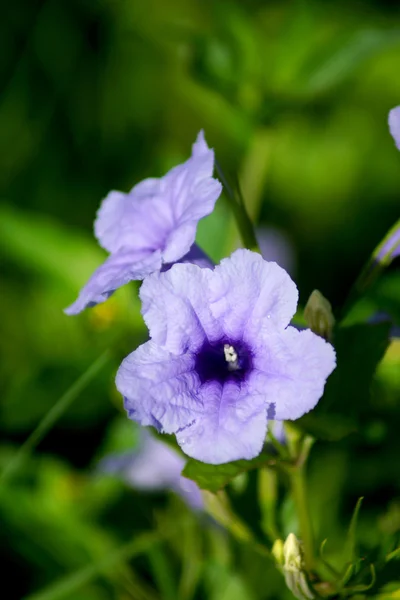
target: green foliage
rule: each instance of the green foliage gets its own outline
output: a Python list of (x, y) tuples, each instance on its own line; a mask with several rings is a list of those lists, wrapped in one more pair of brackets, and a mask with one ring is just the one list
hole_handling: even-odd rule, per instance
[[(0, 327), (0, 467), (5, 476), (0, 487), (0, 550), (3, 586), (9, 599), (123, 600), (204, 599), (260, 600), (293, 598), (265, 549), (277, 538), (300, 532), (301, 525), (288, 481), (297, 456), (279, 458), (266, 450), (258, 459), (213, 467), (189, 459), (184, 473), (209, 492), (225, 488), (226, 504), (214, 513), (227, 519), (218, 526), (207, 515), (194, 515), (172, 494), (144, 495), (96, 472), (98, 458), (135, 447), (138, 432), (125, 418), (113, 378), (120, 360), (146, 338), (135, 283), (118, 292), (108, 302), (73, 319), (62, 312), (105, 255), (93, 238), (92, 223), (100, 201), (110, 189), (129, 190), (139, 179), (160, 175), (186, 157), (196, 134), (202, 127), (229, 181), (239, 181), (248, 214), (256, 224), (286, 233), (290, 246), (292, 271), (303, 305), (315, 287), (328, 298), (339, 323), (333, 336), (339, 363), (317, 408), (294, 424), (299, 436), (309, 432), (317, 439), (304, 472), (316, 549), (326, 539), (322, 561), (318, 555), (310, 584), (321, 597), (337, 597), (335, 571), (342, 577), (341, 597), (399, 599), (400, 484), (398, 476), (400, 397), (400, 342), (388, 340), (389, 323), (366, 324), (379, 311), (400, 324), (398, 259), (379, 268), (350, 302), (348, 313), (337, 314), (360, 272), (393, 224), (399, 217), (400, 157), (387, 130), (387, 110), (400, 103), (400, 16), (390, 3), (327, 2), (172, 0), (92, 2), (50, 0), (29, 3), (18, 0), (8, 5), (1, 22), (0, 181), (0, 258), (1, 262)], [(221, 198), (214, 213), (199, 224), (198, 241), (216, 262), (233, 251), (247, 222), (235, 224), (226, 198)], [(358, 519), (343, 550), (356, 500), (365, 497)], [(94, 362), (107, 351), (108, 362)]]
[(251, 460), (240, 460), (220, 465), (212, 465), (198, 461), (194, 459), (189, 459), (182, 473), (186, 477), (196, 482), (201, 489), (216, 492), (224, 487), (236, 477), (242, 473), (262, 467), (267, 465), (276, 463), (276, 456), (263, 450), (259, 456)]
[(388, 346), (390, 323), (373, 324), (362, 324), (344, 327), (338, 327), (334, 333), (334, 344), (337, 354), (337, 367), (327, 382), (324, 395), (315, 410), (301, 418), (298, 422), (300, 427), (319, 438), (329, 440), (337, 440), (360, 429), (360, 417), (367, 411), (370, 404), (372, 382), (376, 369)]

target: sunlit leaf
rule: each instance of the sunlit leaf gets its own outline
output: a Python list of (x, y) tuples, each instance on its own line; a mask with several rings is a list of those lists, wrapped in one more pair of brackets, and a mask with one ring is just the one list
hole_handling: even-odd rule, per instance
[(273, 455), (263, 451), (260, 455), (251, 460), (241, 460), (219, 465), (213, 465), (201, 462), (194, 459), (189, 459), (182, 473), (186, 477), (196, 482), (201, 489), (216, 492), (224, 487), (234, 478), (238, 475), (244, 472), (256, 469), (263, 466), (276, 462), (276, 458)]

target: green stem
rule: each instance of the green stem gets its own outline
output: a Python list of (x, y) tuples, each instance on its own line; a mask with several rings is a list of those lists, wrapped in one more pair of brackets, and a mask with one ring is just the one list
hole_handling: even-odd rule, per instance
[(260, 252), (253, 225), (251, 220), (248, 214), (238, 185), (237, 186), (237, 192), (230, 186), (224, 174), (222, 169), (217, 160), (215, 162), (215, 167), (218, 175), (222, 183), (226, 193), (230, 200), (230, 205), (240, 234), (244, 245), (246, 248), (260, 253)]
[(306, 465), (309, 454), (315, 440), (310, 436), (302, 437), (300, 433), (291, 423), (285, 422), (285, 429), (287, 437), (289, 450), (292, 457), (293, 462), (291, 466), (287, 471), (289, 475), (291, 483), (293, 497), (298, 517), (300, 536), (304, 546), (304, 556), (306, 568), (309, 571), (313, 568), (315, 559), (314, 556), (314, 542), (309, 507), (307, 496), (306, 477)]
[(304, 557), (307, 570), (311, 570), (314, 562), (313, 539), (313, 535), (308, 504), (307, 499), (304, 466), (299, 466), (294, 469), (291, 477), (292, 489), (294, 500), (296, 507), (298, 516), (301, 539), (304, 545)]

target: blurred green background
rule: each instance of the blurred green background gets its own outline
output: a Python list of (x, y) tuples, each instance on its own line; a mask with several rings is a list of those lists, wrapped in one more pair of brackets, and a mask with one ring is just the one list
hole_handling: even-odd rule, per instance
[[(238, 177), (252, 219), (275, 237), (282, 233), (303, 306), (314, 287), (320, 289), (338, 309), (361, 268), (385, 233), (400, 215), (400, 156), (387, 130), (387, 111), (400, 103), (400, 6), (396, 3), (377, 1), (146, 0), (18, 0), (8, 5), (1, 22), (0, 172), (1, 346), (0, 455), (3, 468), (56, 402), (107, 348), (111, 354), (36, 449), (0, 487), (0, 561), (6, 600), (25, 597), (65, 577), (64, 587), (39, 597), (77, 600), (225, 598), (231, 600), (291, 597), (271, 562), (187, 510), (180, 499), (167, 495), (147, 496), (93, 474), (97, 460), (105, 453), (132, 445), (113, 377), (120, 360), (146, 338), (135, 283), (118, 293), (108, 303), (74, 318), (62, 314), (104, 255), (92, 236), (92, 223), (101, 199), (112, 189), (127, 191), (142, 178), (160, 175), (187, 158), (198, 131), (202, 128), (227, 176)], [(371, 399), (365, 399), (360, 429), (341, 442), (318, 442), (312, 455), (310, 479), (314, 524), (319, 541), (327, 537), (334, 555), (357, 498), (366, 495), (360, 530), (361, 543), (368, 550), (400, 529), (399, 439), (400, 347), (394, 342), (379, 367)], [(214, 213), (200, 224), (198, 241), (215, 260), (227, 255), (239, 242), (226, 197), (221, 197)], [(71, 574), (87, 568), (143, 532), (153, 532), (138, 554), (76, 582)], [(233, 490), (244, 518), (249, 518), (260, 536), (257, 508), (246, 504), (256, 485), (255, 475)], [(400, 281), (395, 267), (379, 288), (380, 307), (399, 310)], [(282, 534), (297, 528), (290, 500), (279, 507)]]

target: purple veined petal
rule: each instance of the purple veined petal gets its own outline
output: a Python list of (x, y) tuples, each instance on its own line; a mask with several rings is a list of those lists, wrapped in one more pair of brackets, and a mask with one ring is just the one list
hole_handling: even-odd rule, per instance
[(107, 300), (114, 291), (130, 281), (143, 279), (147, 275), (161, 268), (161, 256), (159, 251), (148, 254), (131, 250), (129, 251), (121, 251), (115, 254), (110, 255), (108, 259), (97, 269), (87, 283), (82, 289), (76, 301), (63, 312), (69, 315), (78, 314), (87, 307), (91, 307)]
[(389, 112), (389, 116), (388, 120), (390, 132), (395, 142), (396, 147), (400, 150), (400, 105), (399, 107), (394, 108)]
[(174, 168), (163, 178), (164, 192), (169, 199), (176, 224), (183, 224), (193, 221), (197, 222), (202, 218), (212, 212), (216, 201), (222, 192), (222, 186), (218, 180), (212, 178), (214, 166), (214, 152), (205, 144), (204, 133), (200, 132), (192, 149), (192, 155), (185, 163)]
[(140, 296), (142, 303), (142, 313), (153, 340), (175, 354), (186, 352), (188, 349), (195, 350), (200, 347), (206, 338), (210, 340), (219, 339), (222, 335), (222, 331), (218, 323), (213, 317), (207, 302), (208, 284), (212, 273), (211, 269), (203, 269), (191, 264), (176, 264), (165, 273), (155, 273), (148, 277), (143, 283), (140, 290)]
[(152, 271), (139, 264), (131, 263), (129, 267), (130, 275), (123, 269), (119, 272), (122, 255), (134, 257), (137, 252), (137, 262), (141, 261), (143, 255), (160, 256), (160, 261), (155, 261), (154, 271), (159, 271), (162, 264), (176, 262), (189, 253), (195, 240), (198, 220), (211, 213), (222, 190), (221, 184), (212, 177), (214, 166), (214, 153), (206, 144), (203, 132), (200, 132), (192, 150), (192, 155), (185, 163), (174, 168), (163, 177), (158, 179), (153, 178), (147, 179), (134, 186), (128, 194), (115, 191), (110, 192), (99, 208), (94, 226), (96, 236), (100, 244), (111, 253), (111, 257), (93, 276), (82, 291), (77, 301), (64, 312), (68, 314), (75, 314), (84, 308), (105, 300), (117, 288), (132, 279), (142, 279)]
[(297, 419), (314, 408), (323, 394), (326, 380), (336, 366), (336, 357), (333, 346), (309, 330), (299, 331), (292, 327), (288, 327), (284, 332), (274, 335), (265, 335), (255, 353), (253, 360), (254, 371), (251, 375), (251, 386), (256, 390), (264, 394), (266, 402), (274, 408), (274, 420), (293, 420)]
[(152, 425), (166, 433), (173, 433), (191, 423), (197, 414), (202, 411), (201, 401), (197, 393), (199, 386), (199, 379), (194, 369), (194, 356), (188, 353), (181, 356), (177, 356), (149, 340), (123, 360), (116, 377), (116, 386), (125, 399), (124, 403), (129, 417), (143, 425)]
[(268, 419), (296, 419), (315, 406), (322, 395), (326, 379), (335, 367), (335, 353), (332, 346), (308, 330), (300, 332), (286, 325), (296, 308), (297, 289), (287, 274), (274, 263), (268, 263), (258, 254), (240, 249), (213, 270), (190, 264), (176, 264), (164, 273), (155, 273), (146, 278), (141, 289), (143, 312), (152, 340), (135, 351), (122, 363), (117, 375), (117, 387), (124, 396), (129, 417), (144, 425), (152, 425), (168, 433), (175, 433), (179, 444), (188, 455), (202, 461), (214, 464), (255, 457), (261, 451)]
[(112, 192), (103, 202), (98, 214), (95, 226), (96, 236), (105, 248), (112, 252), (124, 248), (147, 249), (158, 249), (162, 251), (163, 262), (175, 262), (189, 251), (195, 240), (197, 224), (200, 219), (211, 213), (222, 190), (221, 184), (212, 177), (214, 165), (214, 152), (207, 147), (202, 132), (194, 146), (194, 154), (184, 163), (174, 168), (160, 179), (148, 179), (139, 183), (127, 194)]
[(283, 329), (288, 325), (296, 310), (298, 297), (297, 288), (287, 273), (275, 263), (267, 262), (258, 254), (247, 250), (237, 250), (230, 258), (222, 260), (220, 265), (215, 267), (210, 284), (210, 294), (211, 310), (214, 317), (222, 326), (226, 334), (238, 338), (244, 335), (248, 340), (252, 336), (256, 336), (261, 329)]
[(212, 464), (220, 464), (239, 459), (250, 459), (256, 456), (261, 452), (267, 429), (267, 407), (262, 394), (251, 390), (246, 386), (239, 386), (234, 382), (228, 382), (222, 385), (216, 382), (211, 382), (202, 387), (201, 392), (204, 408), (202, 414), (198, 416), (192, 424), (177, 433), (177, 440), (183, 451), (188, 455), (200, 461)]
[(171, 231), (165, 243), (165, 247), (162, 254), (164, 264), (165, 263), (173, 263), (179, 260), (190, 251), (196, 236), (197, 222), (190, 222), (178, 226)]

